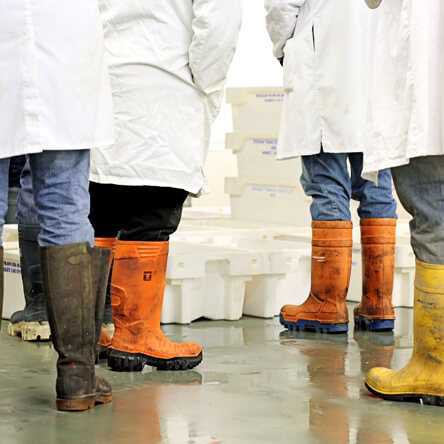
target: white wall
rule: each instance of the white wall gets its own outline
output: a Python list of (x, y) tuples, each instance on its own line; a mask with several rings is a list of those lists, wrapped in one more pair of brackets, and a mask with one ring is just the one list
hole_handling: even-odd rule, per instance
[[(267, 33), (265, 23), (264, 0), (242, 0), (243, 8), (243, 24), (237, 52), (228, 79), (227, 87), (245, 87), (278, 86), (282, 85), (282, 69), (279, 64), (274, 58), (272, 52), (272, 46)], [(211, 150), (219, 150), (224, 149), (224, 143), (225, 133), (232, 131), (231, 114), (228, 106), (224, 103), (221, 114), (213, 128), (213, 136), (211, 146)]]

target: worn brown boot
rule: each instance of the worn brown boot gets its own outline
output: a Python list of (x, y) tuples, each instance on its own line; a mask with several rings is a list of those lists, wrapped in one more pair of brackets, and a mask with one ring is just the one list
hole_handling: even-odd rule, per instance
[(290, 305), (282, 307), (280, 316), (281, 324), (290, 330), (297, 330), (316, 331), (328, 333), (346, 333), (348, 329), (348, 314), (346, 302), (350, 279), (352, 259), (352, 223), (348, 221), (315, 221), (312, 225), (313, 229), (312, 242), (312, 257), (311, 292), (304, 304), (298, 306)]
[(95, 365), (97, 336), (96, 331), (96, 324), (97, 282), (93, 284), (92, 250), (86, 242), (64, 246), (41, 247), (41, 259), (44, 287), (48, 305), (48, 314), (54, 346), (58, 353), (56, 390), (57, 394), (57, 409), (63, 411), (82, 411), (93, 408), (96, 404), (110, 402), (109, 385), (103, 380), (95, 377)]
[(354, 310), (355, 328), (359, 330), (378, 331), (390, 331), (394, 330), (395, 314), (392, 302), (392, 298), (394, 279), (396, 232), (396, 219), (363, 219), (361, 223), (361, 233), (363, 280), (363, 288), (362, 303)]

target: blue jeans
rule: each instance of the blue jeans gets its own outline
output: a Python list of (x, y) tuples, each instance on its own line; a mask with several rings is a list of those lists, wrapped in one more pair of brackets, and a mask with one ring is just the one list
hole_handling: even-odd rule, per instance
[[(89, 150), (74, 150), (72, 151), (46, 151), (42, 153), (29, 155), (27, 168), (24, 172), (22, 183), (23, 188), (19, 196), (17, 210), (19, 223), (29, 225), (40, 224), (39, 245), (44, 246), (67, 245), (75, 243), (87, 242), (94, 246), (94, 239), (93, 230), (89, 221), (90, 199), (88, 190), (89, 184), (90, 154)], [(0, 164), (0, 228), (3, 229), (5, 215), (7, 208), (7, 202), (9, 159), (1, 159)]]
[[(379, 180), (377, 185), (362, 178), (363, 157), (361, 153), (344, 154), (322, 153), (302, 157), (303, 172), (301, 179), (301, 183), (307, 196), (312, 197), (311, 214), (312, 219), (316, 221), (351, 221), (350, 203), (351, 199), (359, 201), (358, 215), (361, 219), (376, 218), (396, 218), (396, 202), (393, 196), (392, 185), (392, 178), (389, 170), (384, 170), (379, 173)], [(350, 163), (350, 172), (348, 167)]]
[(401, 202), (406, 210), (414, 217), (410, 223), (412, 244), (416, 257), (420, 260), (429, 264), (444, 265), (444, 156), (428, 156), (411, 159), (410, 164), (402, 167), (393, 168), (392, 172), (396, 188)]

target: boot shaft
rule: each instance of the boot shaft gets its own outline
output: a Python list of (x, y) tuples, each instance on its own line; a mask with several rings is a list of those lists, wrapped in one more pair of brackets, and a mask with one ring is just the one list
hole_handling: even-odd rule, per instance
[(363, 272), (363, 294), (361, 306), (362, 310), (369, 316), (376, 315), (381, 317), (388, 316), (394, 316), (394, 311), (392, 305), (392, 297), (394, 281), (395, 257), (396, 235), (396, 219), (367, 219), (361, 221), (362, 266)]
[(57, 382), (57, 391), (59, 398), (89, 395), (95, 391), (95, 376), (94, 372), (96, 341), (95, 319), (96, 305), (96, 294), (93, 290), (91, 253), (91, 249), (86, 243), (63, 246), (41, 247), (41, 260), (44, 286), (48, 307), (48, 316), (52, 334), (53, 344), (59, 356), (57, 366), (58, 373)]
[(350, 282), (352, 259), (352, 223), (347, 221), (328, 222), (320, 221), (313, 222), (312, 247), (312, 276), (311, 293), (317, 298), (338, 309), (344, 311), (346, 299)]
[(147, 328), (160, 329), (160, 321), (166, 282), (166, 271), (168, 255), (168, 242), (140, 242), (116, 241), (112, 279), (112, 296), (113, 316), (117, 329), (119, 323), (125, 323), (129, 322), (136, 323), (141, 320)]
[(422, 262), (418, 260), (416, 264), (415, 293), (414, 316), (414, 353), (442, 366), (444, 361), (444, 265), (435, 265)]

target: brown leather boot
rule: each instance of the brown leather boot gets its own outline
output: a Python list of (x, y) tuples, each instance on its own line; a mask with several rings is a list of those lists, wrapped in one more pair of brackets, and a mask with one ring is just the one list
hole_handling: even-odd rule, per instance
[(312, 261), (311, 292), (305, 303), (299, 306), (288, 305), (283, 307), (280, 314), (281, 324), (291, 330), (299, 330), (316, 331), (328, 333), (346, 333), (348, 329), (348, 315), (346, 300), (350, 279), (352, 259), (352, 223), (348, 221), (315, 221), (312, 225), (313, 230), (312, 241)]
[(359, 330), (380, 331), (390, 331), (394, 329), (395, 314), (392, 303), (392, 297), (394, 277), (396, 233), (396, 219), (366, 219), (361, 221), (362, 266), (363, 270), (363, 290), (362, 303), (354, 310), (355, 328)]
[(171, 341), (162, 333), (160, 323), (166, 280), (166, 270), (168, 254), (168, 242), (131, 242), (117, 240), (115, 247), (115, 251), (112, 281), (112, 302), (115, 327), (108, 363), (113, 370), (120, 371), (141, 371), (146, 364), (162, 370), (186, 370), (196, 367), (202, 360), (202, 348), (199, 344), (189, 343), (178, 344)]
[(95, 320), (96, 316), (99, 279), (95, 279), (93, 284), (93, 251), (86, 243), (80, 243), (65, 246), (41, 247), (41, 263), (45, 294), (47, 298), (48, 310), (48, 316), (54, 346), (58, 353), (56, 390), (57, 394), (57, 409), (64, 411), (83, 411), (92, 408), (97, 404), (110, 402), (112, 398), (110, 385), (103, 379), (95, 377), (95, 357), (97, 338)]
[[(114, 333), (114, 325), (112, 319), (111, 296), (111, 281), (108, 281), (106, 287), (106, 292), (104, 312), (99, 336), (97, 360), (108, 359), (109, 351)], [(112, 268), (113, 252), (116, 239), (114, 238), (95, 238), (95, 247), (109, 250), (111, 255), (110, 260), (111, 261), (110, 268)]]

